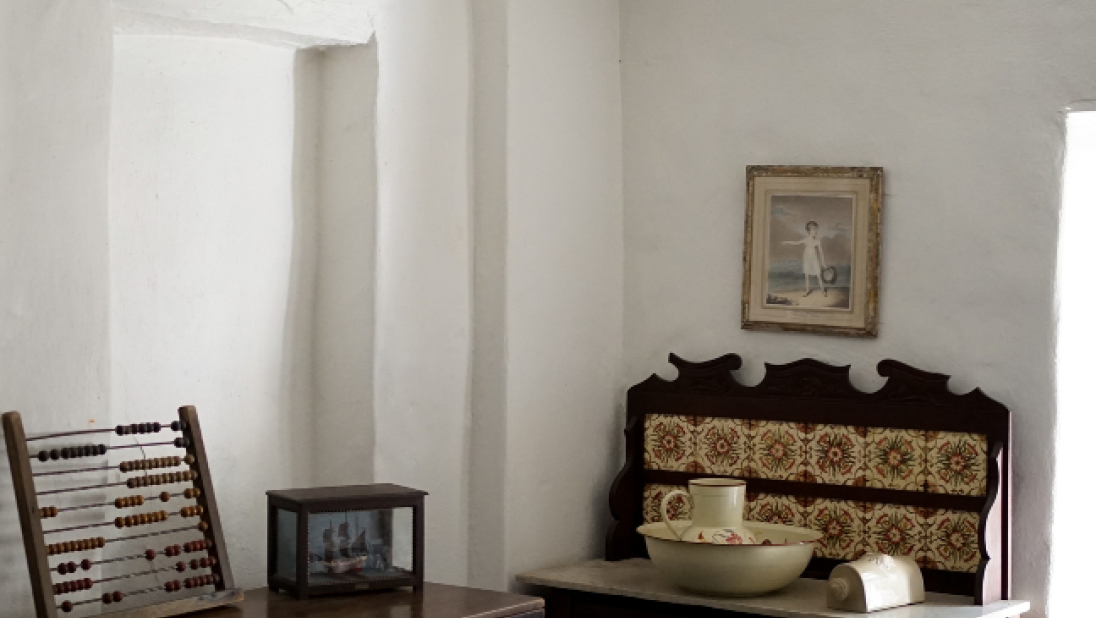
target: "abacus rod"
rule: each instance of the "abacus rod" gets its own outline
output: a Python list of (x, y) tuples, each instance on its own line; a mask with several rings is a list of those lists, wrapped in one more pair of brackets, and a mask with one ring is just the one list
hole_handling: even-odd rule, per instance
[[(115, 433), (118, 428), (104, 428), (100, 429), (77, 430), (40, 435), (26, 438), (25, 441), (28, 442), (39, 440), (78, 435), (83, 435), (101, 433)], [(169, 421), (168, 423), (161, 423), (161, 427), (170, 428), (171, 424)]]
[[(152, 592), (163, 591), (162, 586), (158, 586), (149, 588), (125, 592), (126, 596), (148, 593)], [(98, 603), (102, 602), (102, 598), (94, 598), (82, 601), (71, 602), (72, 607), (94, 603)], [(63, 604), (59, 604), (56, 608), (62, 608)]]
[(110, 432), (114, 432), (115, 428), (103, 429), (75, 430), (76, 431), (61, 432), (30, 437), (26, 438), (26, 442), (77, 435), (83, 435)]
[[(99, 471), (119, 470), (119, 466), (108, 466), (99, 467), (61, 470), (57, 471), (32, 473), (34, 477)], [(181, 458), (178, 464), (167, 464), (150, 467), (135, 469), (127, 471), (123, 471), (123, 473), (134, 472), (145, 472), (169, 468), (182, 466), (183, 462)], [(145, 462), (149, 462), (153, 460), (146, 458), (122, 463)]]
[[(104, 466), (100, 467), (90, 468), (73, 469), (49, 472), (41, 472), (33, 473), (32, 476), (36, 477), (75, 473), (79, 473), (97, 471), (105, 471), (114, 470), (115, 466)], [(33, 459), (37, 457), (32, 457)]]
[[(71, 526), (67, 528), (59, 528), (52, 530), (43, 530), (42, 535), (51, 535), (55, 533), (67, 533), (72, 530), (81, 530), (89, 528), (100, 528), (104, 526), (116, 526), (115, 522), (101, 522), (98, 524), (85, 524), (81, 526)], [(168, 517), (182, 517), (182, 515), (178, 513), (168, 513)], [(161, 522), (148, 522), (151, 524), (158, 524)], [(135, 526), (125, 526), (128, 527), (137, 527)]]
[(155, 446), (166, 445), (175, 446), (174, 441), (164, 441), (166, 442), (161, 442), (141, 443), (125, 445), (109, 446), (107, 450), (130, 448), (137, 448), (151, 446)]
[[(80, 510), (99, 507), (108, 507), (115, 506), (115, 502), (106, 502), (102, 503), (98, 503), (59, 508), (58, 513), (69, 511)], [(160, 495), (147, 496), (142, 496), (145, 500), (150, 501), (161, 500), (162, 502)], [(177, 497), (184, 496), (183, 491), (178, 493), (169, 493), (169, 497)], [(127, 508), (134, 508), (132, 507), (124, 507)]]
[[(95, 583), (103, 583), (118, 580), (170, 571), (179, 571), (175, 566), (161, 568), (119, 575), (117, 576), (104, 578), (96, 580), (91, 580)], [(207, 567), (198, 567), (201, 568), (209, 568)]]
[(121, 481), (119, 482), (102, 484), (54, 490), (39, 492), (36, 495), (40, 496), (54, 494), (65, 493), (79, 491), (102, 488), (124, 485), (126, 485), (127, 481)]
[(168, 530), (124, 537), (118, 537), (111, 539), (106, 539), (104, 543), (118, 542), (168, 534), (194, 529), (198, 529), (197, 525), (193, 526), (189, 526)]
[[(112, 521), (108, 522), (103, 522), (63, 528), (48, 530), (43, 531), (43, 535), (53, 534), (54, 533), (98, 527), (111, 526), (117, 525)], [(166, 517), (180, 517), (180, 513), (168, 513)], [(153, 523), (160, 523), (158, 522), (150, 522)]]
[[(146, 553), (132, 555), (105, 559), (93, 561), (89, 561), (90, 565), (106, 564), (137, 559), (144, 559), (148, 560), (148, 557)], [(170, 555), (163, 551), (155, 551), (155, 555), (159, 556), (161, 555), (166, 556)], [(193, 550), (196, 551), (206, 551), (203, 549), (201, 550)]]
[[(121, 445), (105, 446), (106, 450), (113, 450), (131, 448), (138, 448), (167, 445), (176, 447), (177, 448), (185, 448), (185, 446), (179, 446), (174, 441), (154, 442), (140, 443)], [(40, 454), (29, 454), (28, 457), (31, 460), (40, 460)], [(102, 455), (77, 455), (75, 458), (89, 457)], [(104, 446), (106, 445), (93, 445), (96, 446)]]

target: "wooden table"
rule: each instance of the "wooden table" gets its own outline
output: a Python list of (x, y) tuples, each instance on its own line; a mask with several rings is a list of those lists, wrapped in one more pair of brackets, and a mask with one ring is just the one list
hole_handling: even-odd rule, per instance
[[(737, 598), (705, 596), (684, 591), (661, 577), (649, 560), (639, 558), (613, 562), (600, 560), (520, 574), (516, 578), (522, 583), (544, 587), (548, 596), (548, 618), (749, 618), (762, 617), (785, 618), (852, 618), (869, 615), (828, 609), (825, 604), (827, 581), (801, 578), (780, 591), (759, 597)], [(894, 608), (870, 613), (871, 618), (1013, 618), (1030, 609), (1030, 603), (1023, 601), (1002, 601), (982, 606), (974, 605), (972, 597), (927, 592), (925, 603)]]
[(197, 618), (264, 618), (544, 618), (544, 600), (536, 597), (439, 584), (425, 583), (423, 590), (417, 592), (407, 589), (327, 596), (318, 596), (299, 601), (287, 594), (272, 592), (265, 588), (247, 590), (242, 603), (209, 610), (193, 616)]

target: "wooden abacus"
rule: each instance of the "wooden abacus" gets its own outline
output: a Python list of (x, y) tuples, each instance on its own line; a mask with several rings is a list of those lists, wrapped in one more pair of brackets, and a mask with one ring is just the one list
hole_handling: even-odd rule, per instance
[[(192, 405), (179, 408), (179, 419), (168, 423), (136, 423), (108, 429), (69, 431), (26, 438), (19, 412), (4, 413), (3, 424), (36, 610), (36, 618), (57, 618), (59, 614), (100, 606), (98, 614), (118, 618), (162, 618), (241, 601), (244, 593), (234, 586), (196, 410)], [(103, 457), (112, 449), (171, 447), (185, 450), (185, 456), (144, 457), (116, 464), (58, 470), (34, 471), (32, 466), (65, 460)], [(158, 548), (149, 547), (140, 553), (93, 560), (91, 556), (50, 565), (50, 558), (66, 554), (95, 552), (105, 545), (191, 532), (191, 540)], [(165, 430), (179, 433), (173, 440), (111, 445), (100, 443), (30, 451), (27, 442), (96, 434), (115, 434), (119, 436), (152, 436)], [(99, 472), (105, 475), (116, 469), (123, 480), (37, 492), (35, 477)], [(104, 518), (104, 522), (43, 529), (43, 522), (74, 512), (122, 510), (140, 508), (155, 501), (166, 507)], [(49, 496), (49, 503), (90, 490), (108, 490), (123, 486), (126, 494), (105, 502), (39, 505), (39, 497)], [(53, 576), (139, 564), (145, 561), (141, 569), (54, 582)], [(54, 534), (96, 529), (102, 527), (128, 533), (54, 541)], [(131, 597), (159, 592), (180, 598), (128, 608), (118, 606)], [(139, 488), (182, 483), (191, 484), (184, 489), (149, 495), (128, 491)], [(180, 573), (203, 570), (202, 574), (150, 584), (149, 578), (172, 571)], [(102, 594), (61, 600), (57, 597), (98, 589)], [(161, 561), (184, 554), (203, 554), (187, 560)], [(194, 502), (168, 511), (167, 504), (184, 500)], [(186, 470), (149, 472), (180, 467)], [(134, 587), (123, 589), (128, 581), (136, 582)]]

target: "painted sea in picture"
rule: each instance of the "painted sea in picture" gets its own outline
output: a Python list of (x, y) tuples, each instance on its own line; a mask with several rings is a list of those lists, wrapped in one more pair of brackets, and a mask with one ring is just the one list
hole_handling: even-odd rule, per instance
[(852, 261), (854, 242), (854, 197), (849, 195), (815, 194), (771, 195), (769, 206), (769, 236), (767, 240), (765, 306), (830, 311), (851, 311)]

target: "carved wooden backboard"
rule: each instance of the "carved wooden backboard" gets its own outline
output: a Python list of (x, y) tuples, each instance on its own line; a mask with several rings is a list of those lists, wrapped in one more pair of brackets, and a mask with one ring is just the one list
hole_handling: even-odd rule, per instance
[[(1008, 598), (1010, 573), (1010, 411), (978, 390), (959, 396), (948, 389), (949, 376), (922, 371), (892, 360), (881, 361), (877, 371), (888, 380), (877, 393), (862, 392), (849, 382), (849, 369), (807, 359), (784, 365), (768, 365), (764, 379), (756, 387), (739, 384), (731, 372), (741, 367), (741, 357), (730, 354), (708, 362), (693, 363), (669, 356), (680, 375), (672, 382), (653, 376), (628, 390), (626, 463), (613, 484), (609, 502), (614, 520), (607, 537), (607, 560), (646, 556), (645, 543), (635, 530), (640, 524), (661, 520), (657, 509), (663, 495), (699, 477), (730, 477), (747, 479), (746, 519), (808, 527), (824, 533), (805, 576), (825, 579), (835, 565), (872, 551), (915, 557), (921, 567), (927, 590), (972, 595), (978, 605)], [(670, 504), (670, 513), (687, 520), (688, 503), (680, 499)]]

